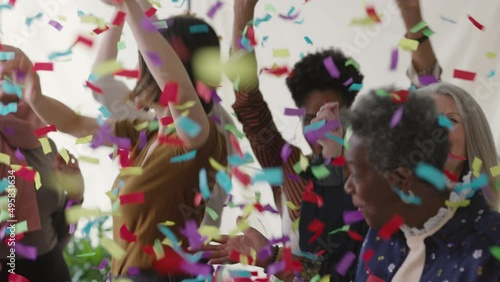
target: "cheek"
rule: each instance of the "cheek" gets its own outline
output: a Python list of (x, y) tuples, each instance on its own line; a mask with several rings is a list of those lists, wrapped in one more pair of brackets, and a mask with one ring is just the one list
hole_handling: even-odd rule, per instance
[(451, 146), (454, 152), (464, 154), (466, 151), (466, 144), (464, 131), (462, 126), (456, 126), (454, 130), (449, 133), (449, 135)]

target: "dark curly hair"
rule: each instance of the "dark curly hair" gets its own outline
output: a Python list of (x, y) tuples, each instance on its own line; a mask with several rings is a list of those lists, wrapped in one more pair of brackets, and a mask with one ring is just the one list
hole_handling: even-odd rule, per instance
[[(380, 95), (373, 90), (360, 96), (355, 104), (350, 110), (348, 119), (352, 127), (353, 134), (366, 139), (368, 147), (368, 158), (373, 167), (378, 171), (382, 173), (388, 172), (399, 167), (406, 167), (413, 170), (419, 163), (423, 162), (442, 170), (447, 159), (450, 148), (447, 129), (439, 125), (437, 110), (433, 99), (429, 96), (410, 93), (405, 103), (396, 103), (388, 96)], [(391, 121), (395, 113), (400, 107), (404, 107), (401, 120), (394, 128), (390, 127)], [(395, 88), (384, 88), (385, 93), (395, 93)], [(422, 144), (427, 145), (434, 149), (424, 150)], [(437, 134), (442, 135), (439, 139), (434, 138)]]
[[(345, 106), (350, 107), (359, 91), (349, 91), (350, 84), (345, 87), (344, 83), (352, 78), (352, 83), (361, 84), (364, 77), (358, 69), (351, 64), (345, 65), (351, 58), (346, 57), (341, 51), (332, 49), (322, 51), (307, 55), (303, 59), (296, 63), (292, 72), (285, 81), (297, 107), (302, 107), (308, 94), (312, 91), (317, 90), (321, 91), (330, 90), (340, 92)], [(325, 68), (323, 61), (329, 57), (331, 56), (340, 73), (340, 77), (337, 79), (330, 76), (329, 72)]]

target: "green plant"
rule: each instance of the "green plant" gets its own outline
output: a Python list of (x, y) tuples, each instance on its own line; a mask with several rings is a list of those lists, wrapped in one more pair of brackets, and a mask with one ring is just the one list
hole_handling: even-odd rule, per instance
[[(105, 275), (109, 272), (111, 257), (107, 251), (98, 243), (99, 238), (106, 236), (110, 236), (111, 231), (108, 222), (109, 217), (102, 217), (94, 220), (90, 220), (85, 224), (83, 228), (79, 228), (74, 237), (68, 244), (64, 252), (64, 257), (71, 273), (73, 282), (102, 282)], [(98, 268), (103, 260), (107, 260), (106, 266), (101, 269)]]

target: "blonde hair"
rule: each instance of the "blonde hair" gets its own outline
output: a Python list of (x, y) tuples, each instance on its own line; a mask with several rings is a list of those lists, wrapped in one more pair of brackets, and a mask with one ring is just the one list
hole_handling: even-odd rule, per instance
[(447, 95), (453, 99), (459, 111), (460, 116), (462, 117), (466, 142), (468, 162), (469, 167), (472, 168), (472, 162), (476, 156), (483, 161), (481, 172), (487, 174), (489, 179), (488, 192), (483, 194), (487, 202), (493, 209), (498, 211), (500, 208), (500, 190), (495, 188), (495, 182), (499, 178), (492, 175), (489, 169), (498, 165), (498, 157), (492, 133), (488, 122), (480, 106), (477, 102), (468, 92), (457, 86), (444, 82), (441, 82), (419, 89), (418, 93), (430, 95), (430, 94)]

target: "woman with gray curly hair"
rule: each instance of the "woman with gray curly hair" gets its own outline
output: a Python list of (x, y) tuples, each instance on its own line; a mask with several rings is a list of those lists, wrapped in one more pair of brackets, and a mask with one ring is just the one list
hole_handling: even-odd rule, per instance
[[(345, 191), (352, 196), (354, 204), (363, 215), (370, 229), (365, 239), (358, 266), (356, 281), (470, 281), (500, 281), (500, 263), (493, 256), (495, 246), (500, 245), (500, 215), (487, 204), (483, 196), (482, 188), (488, 185), (488, 176), (479, 177), (471, 182), (455, 186), (453, 190), (446, 189), (446, 175), (441, 172), (449, 155), (450, 147), (447, 129), (449, 122), (438, 114), (434, 101), (430, 96), (388, 89), (374, 91), (360, 96), (349, 114), (351, 123), (351, 134), (347, 135), (348, 145), (345, 154), (347, 167), (350, 175), (345, 185)], [(433, 143), (432, 149), (424, 153), (420, 144)]]

